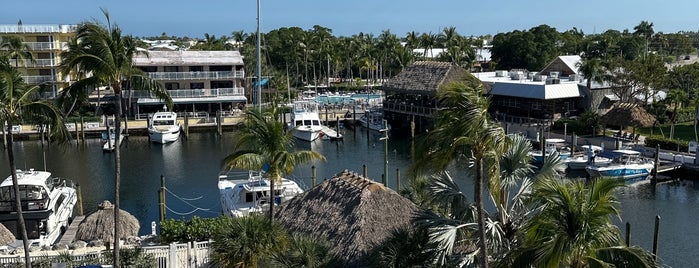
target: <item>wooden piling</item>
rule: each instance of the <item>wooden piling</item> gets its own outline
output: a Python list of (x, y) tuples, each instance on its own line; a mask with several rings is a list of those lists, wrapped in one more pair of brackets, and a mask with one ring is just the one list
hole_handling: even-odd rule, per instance
[(626, 233), (625, 240), (627, 248), (629, 245), (630, 247), (630, 223), (628, 222), (626, 222)]
[(314, 165), (311, 167), (312, 173), (312, 187), (315, 187), (316, 183), (317, 174), (316, 173), (316, 168)]
[(160, 222), (164, 221), (165, 219), (166, 214), (165, 209), (165, 180), (163, 175), (162, 174), (160, 178), (161, 180), (161, 187), (159, 195), (159, 209), (160, 207), (159, 216)]
[(366, 178), (367, 178), (367, 168), (366, 164), (363, 164), (363, 177)]
[(79, 184), (76, 184), (77, 195), (78, 209), (79, 216), (84, 216), (83, 205), (82, 195), (81, 192), (81, 188)]
[(656, 146), (654, 166), (653, 171), (652, 169), (651, 183), (654, 187), (657, 182), (657, 176), (659, 165), (659, 144), (656, 145)]
[(189, 136), (189, 117), (187, 112), (185, 112), (184, 115), (184, 134), (185, 138), (188, 138)]
[(396, 192), (399, 192), (400, 190), (400, 172), (399, 168), (396, 168)]
[(82, 115), (80, 117), (81, 125), (80, 125), (82, 140), (84, 144), (85, 142), (85, 136), (84, 123), (84, 119)]
[(221, 114), (220, 112), (216, 114), (217, 128), (217, 132), (219, 136), (222, 136), (222, 131)]
[(658, 215), (656, 215), (655, 220), (654, 232), (653, 243), (653, 256), (654, 260), (657, 260), (657, 256), (658, 236), (659, 232), (660, 216)]

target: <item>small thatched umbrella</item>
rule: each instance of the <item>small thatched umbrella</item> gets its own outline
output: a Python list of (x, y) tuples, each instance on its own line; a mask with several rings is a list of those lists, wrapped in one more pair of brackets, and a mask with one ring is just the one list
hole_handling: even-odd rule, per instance
[(656, 121), (655, 117), (647, 112), (645, 109), (635, 104), (629, 103), (621, 103), (615, 105), (611, 110), (601, 117), (602, 124), (613, 125), (623, 127), (627, 126), (640, 127), (651, 127)]
[(17, 240), (13, 234), (2, 224), (0, 224), (0, 245), (6, 245), (14, 242)]
[[(98, 239), (108, 243), (114, 243), (114, 207), (109, 201), (105, 200), (99, 205), (99, 209), (85, 218), (78, 227), (76, 239), (87, 241), (97, 240)], [(120, 239), (132, 236), (136, 236), (140, 227), (138, 220), (128, 212), (121, 210), (120, 213)]]
[(373, 247), (381, 243), (392, 234), (394, 229), (412, 229), (411, 220), (419, 209), (415, 204), (385, 186), (345, 170), (310, 190), (281, 205), (276, 214), (276, 219), (292, 233), (298, 233), (325, 239), (332, 245), (334, 251), (344, 259), (346, 265), (350, 267), (365, 267), (366, 256)]

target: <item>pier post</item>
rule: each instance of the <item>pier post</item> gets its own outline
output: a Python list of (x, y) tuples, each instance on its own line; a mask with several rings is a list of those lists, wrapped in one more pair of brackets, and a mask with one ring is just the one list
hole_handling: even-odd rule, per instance
[(400, 169), (398, 168), (396, 168), (396, 192), (400, 191)]
[(336, 134), (337, 132), (336, 138), (338, 138), (339, 140), (340, 126), (339, 128), (340, 124), (340, 117), (336, 117)]
[(328, 105), (326, 103), (325, 108), (325, 124), (328, 125), (329, 125), (328, 109)]
[(160, 222), (164, 221), (165, 219), (165, 179), (163, 175), (162, 174), (160, 178), (161, 182), (161, 187), (159, 195), (159, 209), (160, 207), (159, 216)]
[(184, 134), (187, 139), (189, 136), (189, 117), (187, 112), (185, 112), (184, 115)]
[(80, 127), (82, 139), (83, 143), (85, 143), (85, 136), (84, 123), (84, 119), (82, 115), (80, 117), (81, 124)]
[(366, 178), (367, 178), (367, 168), (366, 164), (363, 164), (363, 177)]
[(571, 136), (571, 140), (572, 152), (576, 152), (575, 151), (577, 147), (578, 142), (577, 141), (577, 137), (575, 133), (576, 132), (572, 132)]
[(651, 183), (654, 187), (657, 182), (657, 176), (659, 165), (659, 144), (656, 145), (654, 167), (652, 171)]
[(659, 232), (660, 216), (658, 215), (656, 215), (655, 220), (654, 232), (653, 243), (653, 247), (652, 251), (654, 260), (657, 260), (657, 256), (658, 236)]
[(312, 179), (311, 177), (312, 183), (312, 187), (315, 187), (316, 183), (316, 168), (314, 164), (311, 168), (312, 172)]
[[(109, 122), (108, 121), (108, 117), (105, 116), (106, 120), (105, 119), (106, 125), (106, 137), (108, 145), (108, 148), (111, 148), (112, 144)], [(117, 139), (116, 133), (115, 132), (115, 142)]]
[(76, 184), (78, 206), (78, 210), (79, 216), (84, 216), (83, 205), (82, 199), (81, 188), (79, 184)]
[(74, 121), (75, 133), (76, 141), (76, 145), (78, 145), (80, 141), (80, 134), (78, 126), (77, 120)]
[(629, 245), (630, 247), (630, 223), (628, 222), (626, 222), (626, 231), (625, 240), (627, 248)]
[(221, 118), (222, 120), (221, 114), (219, 111), (216, 116), (217, 126), (217, 132), (219, 136), (222, 136), (222, 127)]

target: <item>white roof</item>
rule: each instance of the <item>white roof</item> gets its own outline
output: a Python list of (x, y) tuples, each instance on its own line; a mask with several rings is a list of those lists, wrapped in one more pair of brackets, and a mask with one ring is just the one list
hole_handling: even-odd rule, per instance
[(140, 54), (134, 55), (133, 62), (135, 66), (163, 66), (167, 65), (174, 66), (199, 65), (243, 65), (243, 58), (238, 51), (190, 51), (149, 51), (147, 55)]
[(613, 150), (613, 152), (625, 154), (632, 155), (640, 155), (640, 152), (632, 150)]
[[(16, 172), (19, 185), (29, 185), (46, 186), (46, 180), (51, 176), (51, 172), (40, 171), (36, 171), (32, 170), (28, 171), (17, 170)], [(0, 187), (11, 186), (12, 184), (12, 177), (10, 174), (0, 185)]]
[(556, 99), (582, 97), (584, 95), (578, 86), (579, 82), (576, 80), (571, 81), (564, 77), (560, 77), (560, 84), (548, 84), (544, 81), (534, 81), (529, 79), (513, 80), (508, 76), (501, 77), (496, 75), (495, 72), (483, 72), (479, 73), (473, 73), (481, 82), (492, 84), (492, 88), (488, 94), (492, 95), (517, 97), (535, 99)]
[(564, 56), (560, 56), (557, 58), (559, 58), (572, 70), (578, 75), (579, 71), (578, 65), (581, 61), (581, 57), (577, 55), (568, 55)]

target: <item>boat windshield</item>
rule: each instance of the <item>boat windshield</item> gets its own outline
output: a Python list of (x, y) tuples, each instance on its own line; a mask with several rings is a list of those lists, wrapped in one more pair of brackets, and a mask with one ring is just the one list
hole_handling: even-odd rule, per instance
[(153, 124), (154, 126), (167, 125), (174, 125), (174, 120), (154, 120)]
[[(27, 211), (32, 210), (39, 210), (46, 209), (46, 204), (48, 204), (48, 193), (41, 186), (35, 185), (19, 185), (20, 193), (20, 198), (22, 202), (22, 208)], [(14, 192), (11, 186), (0, 187), (0, 212), (12, 212), (16, 210)]]

